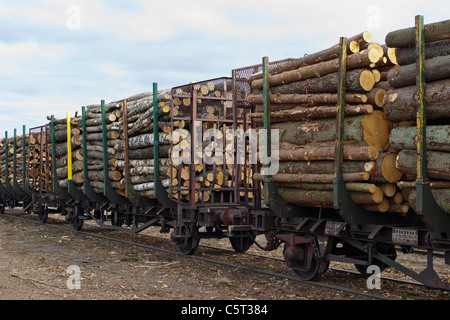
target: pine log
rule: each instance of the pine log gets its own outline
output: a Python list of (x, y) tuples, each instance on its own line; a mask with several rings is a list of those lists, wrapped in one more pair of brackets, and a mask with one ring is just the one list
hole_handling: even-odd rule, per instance
[[(339, 58), (323, 62), (308, 66), (301, 67), (295, 70), (289, 71), (274, 75), (269, 75), (269, 87), (300, 81), (306, 79), (318, 77), (337, 72), (340, 64)], [(383, 52), (380, 53), (378, 49), (368, 49), (348, 56), (346, 66), (348, 70), (364, 67), (368, 67), (372, 63), (376, 63), (383, 57)], [(257, 79), (252, 82), (251, 85), (253, 89), (260, 89), (263, 85), (263, 79)]]
[(371, 173), (370, 174), (370, 180), (374, 182), (383, 183), (395, 183), (399, 181), (402, 177), (402, 173), (397, 169), (396, 162), (397, 156), (395, 153), (391, 153), (385, 152), (387, 153), (381, 153), (374, 163), (373, 167), (366, 166), (367, 172)]
[[(145, 148), (132, 150), (129, 150), (129, 158), (134, 160), (147, 159), (153, 159), (154, 157), (154, 151), (153, 147), (149, 147)], [(170, 145), (160, 145), (159, 148), (159, 156), (162, 158), (168, 158), (170, 150)]]
[[(270, 93), (270, 102), (274, 104), (302, 104), (302, 106), (313, 106), (317, 105), (330, 103), (331, 104), (336, 104), (338, 99), (338, 95), (332, 93), (310, 94), (299, 94), (295, 93), (289, 94), (276, 94)], [(346, 93), (345, 96), (345, 103), (352, 103), (361, 104), (367, 102), (367, 96), (363, 94), (355, 93)], [(251, 94), (247, 96), (247, 101), (251, 104), (263, 104), (263, 94)]]
[[(144, 134), (129, 138), (129, 148), (132, 149), (136, 149), (148, 147), (154, 145), (154, 135), (155, 134), (152, 133), (148, 134)], [(159, 143), (162, 144), (166, 144), (170, 143), (170, 135), (167, 133), (162, 132), (158, 134), (159, 138)]]
[[(334, 179), (334, 174), (292, 174), (278, 173), (271, 176), (275, 182), (294, 183), (302, 182), (321, 183), (332, 183)], [(351, 173), (344, 173), (343, 176), (344, 181), (348, 182), (363, 181), (367, 181), (369, 178), (369, 174), (366, 172), (355, 172)], [(253, 179), (257, 181), (263, 181), (266, 176), (259, 173), (253, 174)]]
[[(426, 44), (425, 57), (426, 60), (439, 56), (443, 56), (450, 55), (450, 39), (444, 39), (446, 40), (437, 41)], [(417, 58), (416, 52), (414, 47), (410, 47), (408, 48), (390, 48), (394, 51), (390, 53), (392, 54), (396, 64), (402, 65), (406, 65), (415, 63)]]
[[(330, 183), (323, 183), (301, 182), (290, 183), (288, 182), (276, 182), (276, 186), (280, 188), (296, 188), (306, 190), (329, 191), (334, 191), (334, 184)], [(345, 184), (348, 191), (357, 192), (379, 193), (382, 190), (374, 184), (362, 182), (349, 182)]]
[[(426, 144), (427, 150), (442, 151), (450, 151), (450, 125), (431, 125), (426, 127)], [(398, 150), (405, 149), (417, 150), (417, 127), (399, 127), (393, 128), (390, 134), (390, 146)]]
[[(427, 83), (430, 82), (448, 78), (450, 78), (450, 55), (445, 56), (440, 56), (425, 60), (425, 80)], [(405, 87), (415, 85), (416, 81), (416, 63), (411, 64), (392, 69), (388, 74), (389, 85), (394, 88)]]
[(384, 106), (384, 98), (386, 94), (386, 90), (382, 88), (374, 87), (371, 91), (366, 94), (367, 95), (368, 103), (378, 107), (381, 108)]
[[(323, 147), (319, 148), (310, 148), (288, 149), (279, 149), (279, 161), (303, 160), (301, 161), (318, 160), (334, 160), (336, 148), (334, 147)], [(367, 161), (374, 160), (378, 158), (379, 154), (378, 148), (370, 146), (357, 147), (351, 146), (343, 146), (343, 154), (344, 160)]]
[[(316, 107), (297, 107), (292, 109), (279, 111), (275, 112), (271, 112), (271, 123), (291, 121), (305, 120), (310, 119), (322, 119), (336, 117), (337, 111), (337, 107), (333, 106), (318, 106)], [(348, 116), (366, 113), (371, 113), (373, 109), (372, 105), (348, 105), (344, 107), (344, 114)], [(254, 117), (256, 122), (261, 122), (263, 118), (264, 114), (262, 113), (252, 113), (248, 114), (249, 119)]]
[[(334, 173), (335, 169), (335, 161), (291, 161), (289, 162), (280, 162), (278, 172), (281, 173), (297, 173), (317, 174), (321, 173), (326, 174), (330, 174)], [(358, 172), (363, 172), (367, 171), (365, 167), (371, 167), (375, 164), (371, 164), (371, 162), (359, 161), (343, 161), (342, 165), (342, 169), (343, 173)]]
[[(443, 211), (449, 214), (450, 214), (450, 189), (431, 189), (431, 191), (433, 195), (436, 202)], [(416, 209), (416, 200), (417, 198), (416, 189), (412, 189), (410, 193), (409, 194), (408, 201), (411, 206), (415, 211)]]
[[(133, 189), (137, 191), (141, 191), (154, 190), (155, 188), (155, 182), (147, 182), (145, 183), (137, 184), (133, 186)], [(163, 179), (161, 180), (162, 186), (166, 188), (170, 186), (171, 182), (171, 180), (169, 179)]]
[[(437, 151), (428, 151), (427, 154), (427, 177), (442, 180), (450, 180), (450, 153)], [(408, 174), (417, 175), (417, 152), (412, 150), (406, 150), (406, 149), (399, 152), (397, 158), (397, 163), (396, 165), (399, 171)]]
[[(333, 208), (334, 195), (333, 191), (304, 190), (293, 188), (277, 188), (277, 190), (284, 200), (287, 202), (300, 205), (315, 206), (319, 206), (324, 207)], [(350, 196), (356, 204), (373, 204), (380, 203), (384, 200), (383, 196), (378, 193), (354, 192), (349, 192)]]
[[(392, 127), (391, 123), (387, 119), (383, 112), (376, 110), (369, 114), (361, 116), (354, 116), (345, 118), (344, 136), (344, 140), (363, 141), (367, 143), (367, 145), (376, 147), (380, 151), (385, 150), (389, 144), (389, 133)], [(311, 142), (330, 141), (335, 139), (336, 129), (336, 119), (320, 119), (322, 120), (293, 122), (276, 123), (271, 126), (272, 130), (276, 129), (280, 130), (280, 142), (287, 142), (299, 145), (303, 145)]]
[(375, 204), (362, 205), (362, 208), (368, 211), (373, 212), (385, 212), (389, 211), (390, 205), (388, 199), (384, 198), (382, 202)]
[[(385, 38), (385, 42), (387, 46), (396, 48), (403, 47), (407, 47), (414, 46), (415, 42), (415, 27), (406, 28), (394, 31), (388, 33)], [(446, 20), (438, 22), (424, 25), (424, 32), (425, 42), (429, 42), (446, 39), (450, 39), (450, 20)]]
[[(292, 59), (292, 60), (277, 66), (274, 66), (269, 69), (269, 74), (275, 74), (290, 70), (296, 69), (305, 66), (316, 64), (325, 61), (338, 58), (340, 52), (340, 48), (339, 43), (329, 48), (315, 53), (309, 54), (297, 59)], [(352, 41), (363, 42), (372, 42), (372, 34), (366, 31), (359, 34), (348, 39), (348, 48), (351, 52), (359, 52), (359, 46), (357, 49), (353, 44), (353, 48), (350, 47)], [(250, 83), (256, 79), (262, 78), (262, 72), (258, 72), (253, 74), (248, 77), (248, 82)]]
[[(417, 93), (416, 86), (411, 86), (407, 87), (388, 90), (385, 97), (383, 110), (389, 120), (396, 122), (412, 120), (416, 121), (416, 116), (417, 100), (416, 102)], [(443, 80), (427, 83), (425, 93), (427, 104), (427, 110), (426, 115), (427, 119), (436, 119), (450, 117), (450, 79)]]
[[(280, 94), (291, 94), (298, 93), (296, 94), (317, 93), (337, 93), (339, 78), (338, 73), (331, 73), (318, 78), (314, 78), (277, 86), (270, 89), (271, 93)], [(366, 92), (371, 90), (375, 83), (374, 75), (370, 70), (364, 69), (357, 69), (346, 72), (346, 91), (351, 92)]]

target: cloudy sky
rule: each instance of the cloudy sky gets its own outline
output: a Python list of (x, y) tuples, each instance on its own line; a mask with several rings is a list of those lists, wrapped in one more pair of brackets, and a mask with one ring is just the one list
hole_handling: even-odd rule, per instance
[(414, 15), (423, 14), (427, 23), (449, 19), (450, 1), (388, 0), (366, 1), (358, 0), (336, 1), (331, 0), (313, 1), (275, 0), (200, 0), (196, 1), (168, 0), (162, 1), (120, 0), (18, 0), (12, 1), (0, 0), (0, 137), (7, 131), (11, 135), (15, 127), (21, 132), (23, 124), (29, 128), (45, 123), (47, 114), (63, 118), (68, 110), (73, 113), (84, 105), (99, 103), (101, 99), (112, 101), (122, 99), (134, 94), (151, 91), (152, 82), (158, 82), (160, 89), (223, 76), (231, 76), (232, 69), (261, 63), (261, 58), (266, 55), (271, 60), (298, 57), (324, 49), (338, 43), (340, 36), (352, 36), (366, 30), (373, 32), (374, 41), (383, 44), (385, 36), (389, 31), (414, 26)]

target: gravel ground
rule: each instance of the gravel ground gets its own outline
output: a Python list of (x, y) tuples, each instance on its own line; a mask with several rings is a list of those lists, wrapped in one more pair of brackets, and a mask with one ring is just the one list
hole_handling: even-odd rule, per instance
[[(323, 289), (298, 282), (260, 274), (253, 274), (244, 269), (231, 268), (201, 261), (180, 255), (173, 255), (85, 235), (2, 216), (0, 220), (0, 299), (7, 300), (177, 300), (185, 301), (190, 300), (314, 300), (331, 299), (354, 300), (367, 298), (337, 291)], [(68, 225), (66, 221), (51, 219), (50, 224)], [(101, 234), (107, 235), (118, 232), (101, 229)], [(87, 223), (83, 229), (88, 230), (98, 230)], [(444, 299), (449, 295), (443, 292), (437, 298)], [(233, 255), (232, 253), (218, 252), (217, 255)], [(75, 281), (79, 270), (79, 282)], [(279, 255), (279, 251), (272, 254)]]

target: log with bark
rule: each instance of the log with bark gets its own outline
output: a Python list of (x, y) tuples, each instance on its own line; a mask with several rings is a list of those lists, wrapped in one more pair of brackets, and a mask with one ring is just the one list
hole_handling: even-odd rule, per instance
[[(395, 48), (404, 47), (409, 47), (414, 46), (415, 42), (415, 27), (410, 27), (408, 28), (402, 29), (394, 31), (388, 33), (385, 38), (385, 42), (387, 46)], [(429, 42), (441, 40), (450, 38), (450, 20), (445, 20), (443, 21), (437, 22), (424, 25), (424, 32), (425, 42)]]
[[(409, 86), (407, 87), (392, 89), (388, 90), (385, 97), (383, 110), (389, 120), (396, 122), (411, 120), (416, 120), (416, 113), (417, 103), (416, 99), (417, 95), (417, 91), (416, 86)], [(435, 81), (427, 84), (425, 94), (427, 106), (427, 110), (426, 115), (427, 119), (437, 119), (450, 117), (450, 79), (444, 79), (446, 80)]]

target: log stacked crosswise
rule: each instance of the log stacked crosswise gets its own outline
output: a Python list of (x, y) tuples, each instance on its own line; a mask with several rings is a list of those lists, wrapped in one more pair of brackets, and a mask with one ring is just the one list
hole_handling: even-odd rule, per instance
[[(431, 190), (438, 205), (446, 212), (450, 214), (450, 71), (450, 19), (436, 23), (425, 25), (425, 77), (426, 119), (427, 177), (430, 181)], [(416, 67), (417, 60), (414, 44), (414, 27), (390, 32), (386, 37), (386, 43), (389, 47), (393, 58), (398, 65), (387, 73), (387, 78), (389, 87), (385, 96), (384, 109), (387, 116), (393, 123), (394, 127), (390, 135), (390, 146), (398, 152), (396, 160), (396, 167), (403, 175), (397, 185), (401, 190), (406, 202), (414, 208), (416, 204), (416, 182), (418, 161), (417, 152), (417, 144), (418, 140), (416, 123), (417, 111)]]
[[(361, 34), (350, 39), (359, 39), (360, 46), (354, 48), (348, 47), (345, 102), (344, 111), (344, 154), (343, 171), (347, 189), (354, 202), (369, 211), (398, 213), (403, 214), (408, 213), (413, 200), (402, 183), (413, 180), (416, 168), (415, 134), (416, 104), (414, 99), (415, 81), (415, 59), (411, 59), (413, 48), (399, 48), (366, 41)], [(278, 191), (285, 201), (303, 206), (333, 207), (333, 187), (336, 134), (336, 120), (339, 60), (337, 45), (330, 48), (268, 69), (271, 130), (279, 130), (279, 172), (272, 176)], [(449, 77), (448, 40), (441, 40), (434, 44), (434, 51), (428, 54), (426, 65), (427, 72), (427, 94), (430, 118), (449, 117)], [(446, 179), (450, 167), (448, 156), (449, 134), (448, 125), (428, 128), (430, 134), (429, 171), (430, 177)], [(258, 72), (247, 77), (253, 91), (248, 97), (248, 102), (255, 105), (255, 113), (248, 115), (262, 126), (263, 116), (262, 73)], [(263, 175), (256, 174), (254, 178), (263, 181)]]

